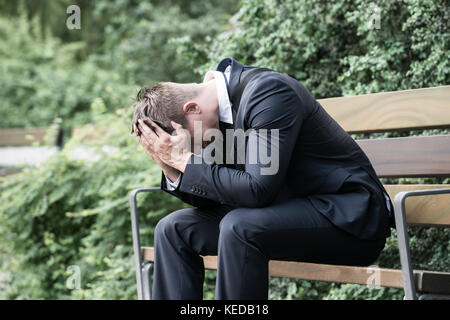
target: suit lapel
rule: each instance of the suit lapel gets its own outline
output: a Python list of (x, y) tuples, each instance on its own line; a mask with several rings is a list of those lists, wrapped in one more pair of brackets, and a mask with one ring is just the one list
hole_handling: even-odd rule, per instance
[[(237, 91), (237, 88), (241, 80), (242, 74), (244, 70), (245, 66), (235, 60), (231, 58), (226, 58), (221, 61), (217, 67), (217, 71), (224, 72), (227, 67), (231, 64), (231, 69), (229, 82), (227, 88), (230, 101), (232, 104), (233, 99)], [(231, 129), (235, 130), (236, 124), (236, 118), (235, 109), (233, 105), (232, 105), (233, 125), (225, 123), (219, 121), (219, 127), (222, 132), (224, 138), (223, 153), (224, 158), (224, 162), (228, 167), (241, 168), (241, 170), (245, 166), (237, 164), (237, 155), (236, 146), (233, 142), (233, 149), (228, 151), (233, 153), (233, 164), (226, 164), (226, 129)]]
[[(233, 129), (234, 131), (234, 126), (231, 124), (219, 121), (219, 128), (222, 134), (223, 138), (223, 153), (222, 151), (223, 157), (223, 163), (226, 164), (227, 155), (226, 142), (226, 136), (227, 138), (226, 131), (228, 129)], [(230, 151), (231, 153), (231, 150)]]
[(242, 73), (244, 69), (244, 65), (243, 65), (237, 61), (231, 58), (227, 58), (222, 60), (219, 64), (217, 68), (217, 72), (218, 71), (224, 72), (226, 68), (230, 65), (231, 65), (231, 70), (228, 91), (230, 101), (233, 101), (233, 97), (235, 96), (237, 87), (241, 80)]

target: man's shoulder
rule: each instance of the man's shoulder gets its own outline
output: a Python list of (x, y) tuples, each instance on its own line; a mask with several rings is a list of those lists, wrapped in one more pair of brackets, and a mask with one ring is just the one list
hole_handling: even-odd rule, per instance
[[(263, 72), (259, 73), (250, 80), (248, 84), (249, 89), (252, 89), (251, 91), (249, 90), (248, 93), (254, 91), (277, 90), (282, 89), (286, 90), (292, 89), (296, 84), (292, 82), (292, 78), (284, 74), (271, 70), (264, 70)], [(248, 72), (244, 72), (241, 78), (245, 77)]]

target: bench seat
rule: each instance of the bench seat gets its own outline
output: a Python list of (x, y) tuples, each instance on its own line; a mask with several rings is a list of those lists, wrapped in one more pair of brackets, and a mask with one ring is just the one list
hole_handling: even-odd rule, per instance
[[(334, 265), (287, 261), (271, 260), (269, 263), (269, 272), (271, 276), (292, 278), (330, 282), (346, 283), (397, 288), (403, 288), (402, 271), (397, 269), (393, 269), (373, 267), (361, 267)], [(418, 270), (414, 270), (415, 282), (417, 291), (436, 294), (444, 294), (450, 292), (450, 273)], [(202, 256), (204, 263), (205, 269), (217, 270), (217, 256)], [(142, 254), (143, 260), (150, 262), (154, 262), (154, 247), (142, 247)]]

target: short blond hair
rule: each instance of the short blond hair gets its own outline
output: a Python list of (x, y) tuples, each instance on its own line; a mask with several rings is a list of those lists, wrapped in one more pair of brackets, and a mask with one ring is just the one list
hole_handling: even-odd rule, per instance
[(136, 124), (139, 119), (143, 120), (147, 118), (151, 119), (167, 132), (170, 133), (173, 131), (170, 120), (185, 126), (185, 116), (183, 110), (183, 105), (190, 99), (194, 98), (198, 92), (193, 84), (182, 84), (170, 82), (160, 82), (150, 87), (146, 86), (140, 89), (137, 95), (137, 101), (134, 108), (134, 113), (131, 128), (131, 132), (134, 133), (133, 124)]

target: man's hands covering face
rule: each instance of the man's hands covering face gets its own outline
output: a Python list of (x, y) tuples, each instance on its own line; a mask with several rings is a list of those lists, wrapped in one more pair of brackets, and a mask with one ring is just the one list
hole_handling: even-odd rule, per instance
[(142, 120), (139, 120), (137, 127), (135, 126), (134, 130), (139, 142), (143, 147), (146, 152), (163, 170), (165, 174), (171, 181), (175, 181), (178, 177), (180, 173), (184, 171), (191, 154), (187, 147), (188, 136), (182, 126), (172, 121), (171, 123), (177, 134), (176, 136), (171, 135), (166, 132), (150, 119), (146, 119), (147, 123)]

